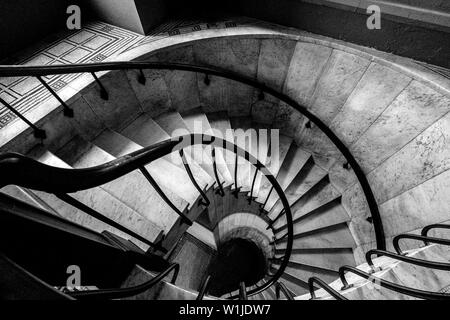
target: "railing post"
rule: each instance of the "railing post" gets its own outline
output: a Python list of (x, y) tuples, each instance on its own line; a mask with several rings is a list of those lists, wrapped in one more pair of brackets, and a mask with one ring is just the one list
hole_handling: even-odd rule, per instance
[(144, 73), (142, 69), (139, 69), (139, 74), (137, 79), (140, 84), (145, 85), (146, 83), (146, 78)]
[(37, 76), (37, 78), (46, 89), (54, 96), (63, 107), (63, 112), (66, 117), (74, 118), (74, 112), (58, 95), (42, 78), (41, 76)]
[(100, 89), (100, 95), (103, 100), (107, 100), (109, 99), (109, 95), (107, 91), (103, 85), (100, 80), (94, 72), (91, 73), (98, 85), (99, 85)]
[(32, 128), (34, 133), (34, 137), (38, 139), (46, 139), (46, 134), (45, 130), (40, 129), (35, 125), (33, 124), (19, 112), (9, 104), (1, 98), (0, 99), (0, 103), (1, 103), (23, 121), (30, 127)]
[(165, 194), (150, 174), (144, 167), (140, 167), (139, 169), (152, 186), (168, 205), (181, 217), (182, 221), (190, 226), (194, 223), (183, 213), (175, 206)]
[(133, 231), (132, 231), (111, 219), (105, 216), (74, 198), (66, 194), (60, 193), (62, 194), (55, 194), (56, 197), (91, 216), (133, 237), (148, 245), (156, 250), (158, 250), (164, 253), (168, 253), (166, 249), (156, 245), (147, 239)]
[(201, 202), (199, 203), (205, 206), (209, 206), (210, 205), (210, 201), (204, 192), (200, 187), (194, 177), (184, 154), (184, 153), (183, 149), (180, 149), (179, 152), (181, 159), (190, 179), (194, 186), (200, 194), (202, 198)]
[(213, 145), (211, 149), (212, 151), (213, 168), (215, 177), (218, 187), (219, 194), (223, 197), (225, 194), (223, 187), (223, 185), (219, 178), (217, 170), (216, 157), (215, 149)]
[(208, 275), (202, 284), (200, 288), (200, 290), (198, 295), (196, 299), (197, 300), (203, 300), (203, 297), (207, 294), (211, 278), (211, 275)]

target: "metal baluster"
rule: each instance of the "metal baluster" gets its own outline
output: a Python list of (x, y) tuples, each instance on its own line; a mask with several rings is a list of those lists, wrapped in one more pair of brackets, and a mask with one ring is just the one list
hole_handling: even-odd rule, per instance
[(132, 231), (111, 219), (103, 215), (72, 197), (67, 194), (55, 194), (58, 198), (67, 203), (78, 209), (95, 218), (133, 237), (148, 245), (156, 250), (166, 253), (168, 251), (164, 248), (156, 245), (147, 239), (140, 235)]
[(260, 211), (262, 213), (264, 212), (264, 208), (266, 205), (269, 199), (271, 194), (273, 191), (274, 187), (272, 186), (269, 192), (265, 201), (261, 206)]
[(207, 294), (211, 278), (211, 275), (208, 275), (204, 281), (202, 285), (198, 295), (196, 299), (197, 300), (203, 300), (203, 297)]
[(248, 199), (248, 202), (250, 205), (253, 199), (253, 193), (254, 187), (258, 172), (258, 171), (255, 167), (255, 172), (252, 183), (250, 195)]
[(30, 127), (33, 129), (35, 138), (41, 139), (45, 139), (46, 138), (46, 134), (45, 130), (40, 129), (32, 123), (27, 119), (20, 113), (9, 104), (1, 98), (0, 99), (0, 103), (1, 103), (8, 109), (12, 112), (23, 121)]
[(184, 153), (183, 149), (179, 149), (179, 153), (182, 159), (183, 164), (187, 172), (190, 179), (194, 186), (200, 194), (202, 198), (201, 202), (199, 203), (205, 206), (209, 206), (210, 205), (210, 201), (204, 192), (200, 187), (194, 177), (184, 154)]
[(193, 223), (190, 219), (175, 206), (165, 194), (161, 189), (157, 183), (150, 174), (144, 167), (140, 167), (139, 169), (152, 186), (166, 203), (181, 217), (183, 222), (191, 226)]
[(100, 89), (100, 95), (103, 100), (107, 100), (109, 99), (109, 95), (107, 91), (101, 82), (99, 78), (98, 78), (94, 72), (91, 73), (98, 85), (99, 85)]
[(145, 85), (146, 83), (146, 78), (144, 73), (142, 69), (139, 69), (139, 72), (138, 79), (137, 79), (140, 84)]
[(222, 182), (220, 182), (220, 181), (217, 170), (216, 159), (216, 152), (214, 147), (212, 147), (212, 151), (213, 167), (215, 178), (218, 185), (219, 190), (218, 190), (220, 195), (223, 197), (225, 193), (224, 191)]
[(41, 76), (37, 76), (37, 78), (46, 89), (54, 96), (63, 107), (63, 112), (65, 116), (70, 117), (74, 117), (74, 112), (58, 95), (42, 78)]

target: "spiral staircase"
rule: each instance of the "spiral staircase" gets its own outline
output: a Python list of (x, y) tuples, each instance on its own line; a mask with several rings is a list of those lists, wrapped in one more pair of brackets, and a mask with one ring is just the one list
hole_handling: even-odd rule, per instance
[[(98, 267), (88, 279), (87, 287), (69, 290), (59, 277), (51, 277), (39, 267), (39, 260), (23, 257), (30, 254), (21, 238), (10, 241), (15, 229), (7, 227), (1, 239), (12, 244), (2, 248), (2, 266), (16, 276), (0, 278), (8, 298), (125, 299), (247, 299), (263, 300), (286, 299), (449, 299), (441, 284), (449, 285), (449, 241), (440, 233), (430, 238), (428, 232), (447, 229), (445, 214), (416, 220), (404, 213), (400, 216), (412, 222), (403, 230), (388, 208), (380, 211), (380, 205), (446, 172), (448, 143), (433, 149), (433, 135), (448, 124), (449, 98), (444, 93), (447, 83), (441, 79), (424, 84), (391, 64), (383, 65), (380, 58), (366, 52), (357, 54), (355, 49), (342, 49), (343, 44), (324, 45), (290, 38), (277, 29), (275, 36), (197, 40), (158, 51), (141, 53), (136, 61), (80, 65), (35, 67), (3, 66), (0, 70), (1, 77), (36, 76), (58, 101), (58, 107), (34, 124), (23, 113), (17, 116), (30, 126), (3, 145), (0, 158), (2, 214), (5, 226), (37, 225), (48, 232), (36, 235), (36, 250), (53, 258), (49, 237), (61, 231), (74, 234), (72, 259), (86, 259), (76, 255), (78, 241), (89, 239), (90, 255), (104, 257), (104, 265), (119, 260), (116, 274)], [(51, 74), (81, 74), (87, 85), (73, 84), (83, 98), (66, 99), (45, 84)], [(422, 159), (414, 159), (402, 168), (399, 161), (408, 156), (410, 142), (415, 139), (426, 143), (439, 159), (428, 157), (429, 172), (415, 170)], [(239, 260), (251, 253), (263, 258), (249, 270)], [(404, 239), (421, 241), (427, 246), (418, 248), (412, 241), (404, 251)], [(228, 263), (231, 271), (227, 280), (219, 267)], [(18, 282), (30, 289), (15, 293)], [(370, 122), (363, 123), (364, 113), (369, 113)], [(411, 120), (405, 126), (399, 116)], [(394, 136), (391, 143), (384, 140), (390, 134)], [(416, 231), (428, 226), (419, 237)], [(1, 103), (15, 109), (2, 98)]]

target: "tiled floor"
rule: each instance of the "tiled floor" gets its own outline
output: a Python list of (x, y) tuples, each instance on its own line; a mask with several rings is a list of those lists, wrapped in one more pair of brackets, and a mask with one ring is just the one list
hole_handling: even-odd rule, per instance
[[(209, 24), (198, 21), (173, 21), (162, 25), (146, 37), (121, 28), (101, 22), (90, 23), (80, 30), (72, 32), (68, 31), (58, 35), (52, 36), (53, 40), (47, 40), (42, 43), (36, 44), (35, 48), (26, 49), (32, 54), (19, 53), (22, 57), (7, 62), (8, 64), (31, 65), (46, 65), (101, 62), (106, 59), (151, 42), (176, 35), (189, 33), (207, 29), (219, 28), (229, 28), (245, 25), (248, 21), (240, 19), (237, 21), (229, 20), (213, 24)], [(24, 114), (36, 107), (52, 95), (42, 86), (36, 78), (24, 77), (9, 78), (0, 78), (0, 97), (20, 112)], [(81, 75), (79, 74), (59, 75), (46, 77), (45, 81), (57, 92)], [(13, 122), (15, 116), (0, 104), (0, 129)]]

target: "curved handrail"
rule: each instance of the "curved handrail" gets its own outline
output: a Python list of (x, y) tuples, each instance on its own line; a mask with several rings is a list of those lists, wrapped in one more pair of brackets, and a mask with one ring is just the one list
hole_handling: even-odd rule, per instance
[(433, 225), (429, 225), (423, 228), (421, 232), (421, 235), (426, 237), (428, 236), (428, 232), (433, 229), (450, 229), (450, 225), (446, 224), (431, 224)]
[(361, 186), (367, 202), (372, 217), (378, 249), (386, 250), (386, 246), (383, 225), (376, 200), (367, 178), (359, 164), (348, 148), (326, 124), (305, 107), (286, 95), (249, 77), (218, 68), (194, 66), (186, 64), (154, 62), (108, 62), (104, 63), (46, 66), (0, 66), (0, 77), (29, 76), (40, 77), (48, 75), (61, 74), (84, 73), (92, 73), (111, 70), (134, 69), (143, 70), (141, 69), (172, 70), (187, 71), (208, 74), (232, 80), (257, 88), (262, 92), (267, 93), (292, 107), (306, 117), (322, 131), (331, 141), (341, 153), (352, 168)]
[(339, 269), (340, 278), (344, 286), (341, 290), (345, 290), (353, 286), (349, 285), (345, 277), (345, 271), (353, 273), (361, 277), (374, 282), (378, 285), (384, 288), (403, 294), (411, 296), (422, 299), (450, 300), (450, 295), (448, 294), (433, 292), (411, 288), (391, 282), (385, 280), (380, 278), (375, 277), (372, 275), (354, 267), (348, 266), (344, 266)]
[(348, 300), (347, 298), (342, 295), (322, 280), (319, 278), (315, 277), (311, 277), (308, 281), (309, 291), (310, 291), (311, 299), (309, 300), (313, 300), (317, 299), (315, 292), (314, 283), (318, 285), (329, 294), (337, 300)]
[(78, 169), (68, 169), (49, 166), (19, 154), (11, 153), (0, 155), (0, 176), (4, 177), (0, 183), (0, 188), (10, 184), (51, 193), (71, 193), (95, 187), (107, 183), (146, 165), (152, 161), (189, 146), (201, 144), (224, 148), (233, 148), (234, 152), (247, 160), (268, 179), (281, 200), (285, 212), (289, 235), (285, 251), (285, 258), (274, 276), (262, 286), (249, 290), (246, 295), (254, 295), (263, 291), (269, 287), (280, 278), (288, 264), (292, 249), (293, 241), (293, 232), (292, 215), (288, 201), (281, 187), (274, 176), (259, 160), (243, 149), (223, 139), (203, 134), (191, 134), (173, 138), (134, 152), (104, 164), (90, 168)]
[(403, 234), (396, 236), (393, 240), (393, 244), (394, 248), (399, 255), (404, 254), (401, 249), (399, 244), (400, 240), (405, 239), (417, 240), (422, 241), (427, 245), (430, 243), (433, 243), (443, 245), (450, 246), (450, 240), (437, 238), (421, 236), (422, 235), (408, 234)]
[(280, 298), (280, 292), (284, 292), (283, 293), (287, 299), (288, 300), (295, 300), (294, 296), (292, 294), (283, 283), (279, 282), (276, 282), (275, 285), (275, 292), (277, 300)]
[(136, 286), (126, 288), (110, 289), (105, 289), (85, 291), (71, 292), (67, 294), (76, 299), (82, 300), (97, 299), (119, 299), (134, 296), (144, 292), (152, 288), (152, 287), (160, 282), (173, 270), (174, 272), (171, 282), (173, 285), (177, 278), (179, 271), (180, 267), (178, 263), (173, 263), (155, 277), (148, 281)]
[(404, 262), (409, 263), (420, 266), (434, 269), (450, 271), (450, 263), (445, 263), (425, 260), (407, 256), (404, 255), (377, 249), (372, 249), (366, 253), (365, 257), (368, 264), (372, 269), (373, 272), (380, 271), (374, 265), (372, 258), (373, 255), (385, 256)]

